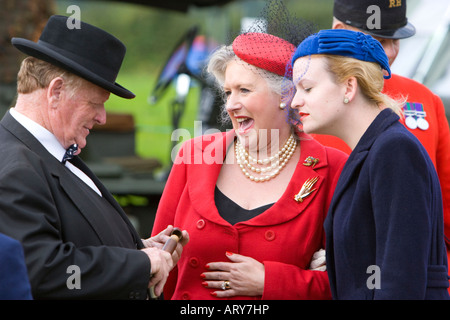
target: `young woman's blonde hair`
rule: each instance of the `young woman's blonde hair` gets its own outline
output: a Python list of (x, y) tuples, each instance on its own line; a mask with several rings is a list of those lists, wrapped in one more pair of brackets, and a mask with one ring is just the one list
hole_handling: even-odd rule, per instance
[(22, 62), (17, 78), (17, 92), (20, 94), (24, 94), (31, 93), (39, 89), (47, 88), (52, 80), (57, 77), (64, 78), (65, 84), (72, 94), (80, 87), (82, 86), (85, 80), (71, 73), (44, 61), (33, 57), (27, 57)]
[(348, 57), (336, 55), (319, 55), (326, 58), (328, 70), (333, 76), (336, 83), (342, 83), (352, 76), (356, 78), (361, 92), (369, 101), (377, 104), (377, 106), (391, 108), (397, 115), (402, 116), (404, 101), (403, 99), (398, 101), (391, 98), (382, 92), (384, 84), (383, 71), (377, 63), (364, 61)]

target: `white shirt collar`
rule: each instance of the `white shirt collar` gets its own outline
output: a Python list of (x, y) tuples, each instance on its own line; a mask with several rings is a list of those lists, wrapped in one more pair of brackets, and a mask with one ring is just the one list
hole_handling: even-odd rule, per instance
[(47, 151), (60, 161), (63, 159), (66, 150), (65, 149), (51, 132), (26, 116), (22, 114), (13, 108), (12, 107), (9, 111), (11, 115), (35, 137), (46, 149)]

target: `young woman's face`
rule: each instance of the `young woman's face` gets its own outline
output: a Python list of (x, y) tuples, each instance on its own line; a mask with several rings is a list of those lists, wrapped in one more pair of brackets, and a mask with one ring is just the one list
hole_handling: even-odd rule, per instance
[[(261, 137), (267, 138), (267, 146), (271, 141), (271, 137), (286, 138), (289, 136), (290, 127), (286, 120), (285, 112), (279, 109), (281, 97), (270, 89), (265, 79), (259, 74), (257, 70), (244, 63), (236, 61), (231, 61), (227, 66), (225, 74), (224, 89), (226, 97), (226, 109), (232, 121), (234, 129), (244, 145), (262, 143)], [(279, 142), (283, 144), (284, 140)]]
[(333, 134), (339, 127), (339, 118), (342, 114), (343, 110), (343, 102), (345, 94), (345, 87), (336, 83), (332, 77), (332, 75), (327, 69), (326, 58), (313, 55), (299, 58), (295, 61), (293, 69), (293, 79), (296, 91), (290, 107), (296, 109), (299, 113), (304, 132), (308, 133), (329, 134)]

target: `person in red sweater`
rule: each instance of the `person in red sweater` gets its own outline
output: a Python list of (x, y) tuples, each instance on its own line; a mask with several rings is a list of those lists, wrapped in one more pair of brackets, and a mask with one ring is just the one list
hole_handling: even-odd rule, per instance
[[(444, 213), (444, 231), (448, 257), (450, 261), (450, 130), (442, 100), (425, 86), (411, 79), (393, 73), (391, 78), (385, 81), (383, 92), (394, 99), (402, 99), (406, 100), (404, 107), (404, 116), (399, 120), (410, 132), (414, 134), (426, 149), (435, 167), (439, 177), (442, 193)], [(335, 0), (333, 11), (333, 29), (346, 29), (363, 32), (371, 35), (381, 43), (388, 57), (390, 66), (396, 60), (400, 47), (400, 40), (415, 35), (415, 28), (406, 18), (406, 0), (400, 1), (365, 0), (356, 1), (352, 0)], [(336, 137), (323, 135), (313, 135), (318, 141), (327, 146), (334, 147), (350, 154), (351, 150), (343, 141)], [(380, 25), (377, 25), (375, 11), (377, 6), (380, 10)]]

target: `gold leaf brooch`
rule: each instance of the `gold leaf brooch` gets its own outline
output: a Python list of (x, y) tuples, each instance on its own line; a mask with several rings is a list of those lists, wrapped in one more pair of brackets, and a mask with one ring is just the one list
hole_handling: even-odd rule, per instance
[(316, 188), (312, 189), (315, 184), (319, 179), (319, 177), (317, 176), (313, 178), (311, 178), (306, 180), (299, 192), (299, 193), (294, 196), (294, 200), (298, 202), (303, 202), (303, 199), (310, 195), (310, 194), (316, 190)]

